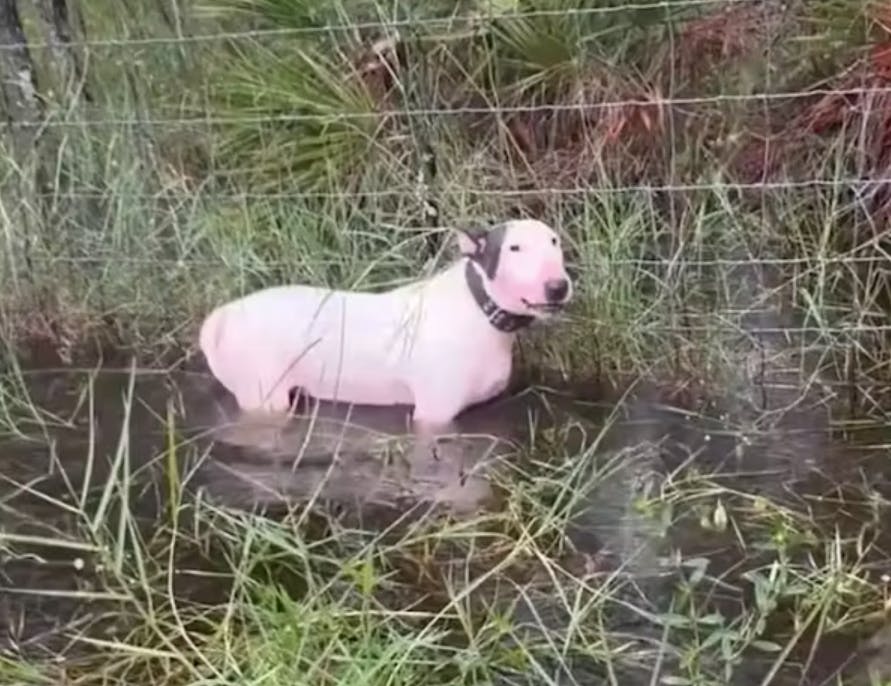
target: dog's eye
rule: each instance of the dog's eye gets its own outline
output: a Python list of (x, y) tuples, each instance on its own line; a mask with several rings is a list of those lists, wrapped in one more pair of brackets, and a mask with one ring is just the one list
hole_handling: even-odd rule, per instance
[(510, 251), (515, 252), (519, 252), (521, 247), (517, 244), (513, 244), (509, 246)]
[(558, 242), (556, 237), (552, 237), (552, 238), (551, 242), (553, 246), (557, 246)]

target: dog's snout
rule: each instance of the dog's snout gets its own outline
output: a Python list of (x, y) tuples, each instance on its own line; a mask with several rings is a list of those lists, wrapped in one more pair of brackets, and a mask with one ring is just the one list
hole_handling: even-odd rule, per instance
[(567, 279), (560, 278), (546, 281), (544, 287), (546, 300), (551, 303), (555, 303), (564, 301), (568, 295), (569, 287), (569, 283)]

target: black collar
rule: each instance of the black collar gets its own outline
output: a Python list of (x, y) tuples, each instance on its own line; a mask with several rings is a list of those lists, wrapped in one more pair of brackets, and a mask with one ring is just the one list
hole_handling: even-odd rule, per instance
[(481, 276), (473, 264), (473, 259), (466, 259), (465, 278), (471, 294), (477, 304), (495, 329), (505, 333), (511, 333), (528, 326), (533, 322), (534, 317), (529, 315), (521, 315), (509, 312), (501, 308), (493, 301), (485, 290)]

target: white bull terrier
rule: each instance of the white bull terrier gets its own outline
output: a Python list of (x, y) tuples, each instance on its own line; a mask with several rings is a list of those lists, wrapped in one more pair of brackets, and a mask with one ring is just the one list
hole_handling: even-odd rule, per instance
[(513, 343), (518, 330), (561, 309), (572, 297), (573, 286), (566, 272), (559, 236), (548, 225), (536, 220), (514, 220), (492, 228), (458, 232), (459, 260), (431, 277), (381, 293), (332, 290), (303, 285), (273, 286), (220, 306), (205, 319), (200, 332), (200, 346), (211, 372), (235, 397), (242, 410), (286, 413), (291, 407), (293, 390), (317, 399), (369, 405), (410, 405), (416, 430), (444, 429), (467, 407), (492, 398), (506, 389), (511, 371)]

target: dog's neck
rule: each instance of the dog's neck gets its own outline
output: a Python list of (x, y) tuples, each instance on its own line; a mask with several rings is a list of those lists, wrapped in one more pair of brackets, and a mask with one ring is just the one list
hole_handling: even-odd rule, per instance
[(466, 259), (465, 270), (465, 278), (470, 292), (475, 301), (492, 326), (497, 330), (506, 333), (512, 333), (531, 324), (534, 320), (534, 316), (516, 314), (503, 309), (494, 302), (485, 289), (482, 277), (473, 263), (474, 259)]

